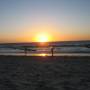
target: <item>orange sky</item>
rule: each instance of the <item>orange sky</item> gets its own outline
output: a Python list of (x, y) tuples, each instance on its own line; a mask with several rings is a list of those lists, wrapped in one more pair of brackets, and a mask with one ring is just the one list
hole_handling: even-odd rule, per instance
[(81, 40), (90, 40), (90, 0), (53, 0), (14, 0), (16, 1), (10, 0), (0, 0), (0, 43), (6, 42), (4, 43), (11, 42), (34, 42), (46, 40), (41, 38), (44, 38), (40, 36), (43, 36), (47, 38), (47, 41), (71, 41), (76, 40), (74, 41)]

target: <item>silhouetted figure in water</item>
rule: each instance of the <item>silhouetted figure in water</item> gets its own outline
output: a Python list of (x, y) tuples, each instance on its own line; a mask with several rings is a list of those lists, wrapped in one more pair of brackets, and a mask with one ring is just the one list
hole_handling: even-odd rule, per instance
[(24, 48), (25, 55), (27, 55), (27, 47), (25, 45)]
[(54, 54), (54, 47), (51, 47), (51, 53), (53, 57)]

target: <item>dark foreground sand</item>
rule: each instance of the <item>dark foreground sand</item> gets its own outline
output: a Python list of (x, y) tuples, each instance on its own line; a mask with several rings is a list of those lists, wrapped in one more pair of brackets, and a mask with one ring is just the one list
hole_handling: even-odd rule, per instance
[(35, 57), (15, 56), (0, 56), (0, 90), (90, 90), (90, 57), (66, 57), (62, 56), (58, 57)]

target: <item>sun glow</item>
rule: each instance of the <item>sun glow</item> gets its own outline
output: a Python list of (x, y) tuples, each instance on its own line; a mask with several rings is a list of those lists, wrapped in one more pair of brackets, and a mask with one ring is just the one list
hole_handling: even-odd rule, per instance
[(34, 41), (39, 42), (43, 42), (41, 43), (45, 42), (49, 42), (50, 40), (50, 36), (47, 34), (40, 34), (36, 36), (36, 40)]

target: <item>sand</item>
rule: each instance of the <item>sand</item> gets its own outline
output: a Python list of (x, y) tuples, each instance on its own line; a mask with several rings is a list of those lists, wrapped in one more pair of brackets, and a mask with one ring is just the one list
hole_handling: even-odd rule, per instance
[(0, 90), (90, 90), (90, 57), (79, 57), (81, 56), (76, 57), (62, 56), (51, 57), (49, 56), (45, 57), (35, 56), (37, 57), (31, 56), (26, 57), (24, 56), (0, 56)]

